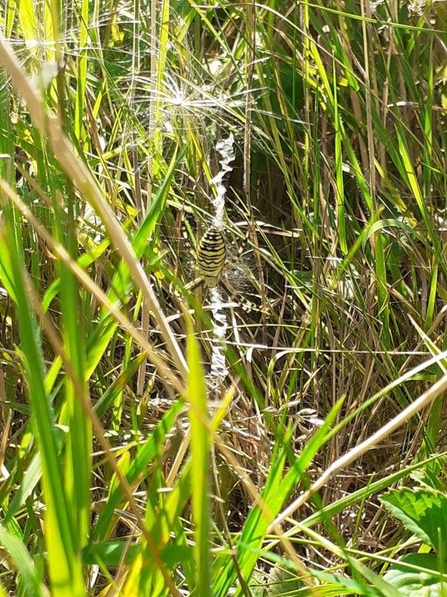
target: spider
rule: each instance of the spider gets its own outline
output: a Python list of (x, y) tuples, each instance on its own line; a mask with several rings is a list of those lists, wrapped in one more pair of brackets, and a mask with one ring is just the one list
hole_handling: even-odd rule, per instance
[(215, 226), (211, 226), (204, 233), (199, 242), (197, 254), (197, 265), (199, 273), (203, 278), (205, 285), (211, 288), (217, 285), (218, 282), (227, 260), (227, 252), (225, 240), (220, 230)]
[[(186, 286), (188, 290), (193, 290), (199, 287), (203, 287), (202, 300), (208, 288), (215, 288), (220, 282), (228, 293), (240, 306), (245, 312), (262, 310), (258, 306), (240, 295), (226, 278), (223, 274), (227, 271), (231, 270), (232, 266), (239, 261), (245, 250), (249, 239), (249, 229), (241, 241), (234, 256), (229, 256), (229, 252), (225, 238), (221, 228), (212, 223), (205, 231), (200, 238), (197, 244), (197, 249), (191, 251), (195, 259), (198, 277)], [(185, 225), (183, 236), (188, 245), (190, 236)]]

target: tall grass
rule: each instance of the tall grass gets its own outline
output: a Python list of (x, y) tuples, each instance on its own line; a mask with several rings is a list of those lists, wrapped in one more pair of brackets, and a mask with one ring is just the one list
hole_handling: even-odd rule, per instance
[[(444, 540), (424, 527), (417, 496), (441, 523), (446, 489), (442, 471), (445, 447), (443, 394), (446, 386), (445, 300), (447, 274), (445, 254), (445, 17), (443, 3), (413, 5), (396, 2), (217, 4), (79, 1), (63, 7), (58, 2), (8, 2), (0, 9), (0, 195), (1, 373), (0, 594), (22, 595), (336, 595), (398, 595), (399, 565), (429, 569), (432, 587), (442, 591)], [(215, 342), (212, 293), (189, 291), (195, 275), (181, 235), (181, 220), (190, 215), (189, 228), (205, 229), (215, 216), (216, 174), (221, 170), (218, 142), (234, 138), (235, 160), (224, 182), (226, 235), (238, 244), (247, 232), (250, 250), (222, 285), (227, 337), (219, 340), (227, 371), (215, 380), (209, 362)], [(437, 559), (402, 564), (401, 557), (430, 547)], [(235, 304), (235, 294), (255, 301), (261, 309), (248, 314)], [(406, 486), (415, 494), (386, 491)]]

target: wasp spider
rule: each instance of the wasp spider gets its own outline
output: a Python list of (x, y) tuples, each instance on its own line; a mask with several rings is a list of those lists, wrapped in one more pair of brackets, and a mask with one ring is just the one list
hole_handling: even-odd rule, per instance
[[(239, 261), (246, 247), (248, 240), (248, 229), (247, 233), (240, 243), (235, 254), (229, 258), (226, 240), (221, 229), (212, 224), (202, 235), (197, 245), (197, 249), (192, 251), (195, 259), (198, 277), (187, 285), (188, 290), (193, 290), (202, 286), (205, 294), (207, 289), (216, 287), (220, 282), (226, 291), (240, 306), (245, 311), (261, 311), (260, 307), (240, 295), (223, 275), (224, 271), (229, 271), (233, 265)], [(189, 238), (188, 231), (185, 225), (184, 230), (184, 235), (185, 241), (189, 243)]]
[(227, 241), (221, 228), (213, 224), (209, 226), (201, 236), (198, 241), (191, 246), (190, 238), (192, 236), (190, 223), (188, 220), (188, 227), (183, 220), (183, 235), (185, 243), (189, 246), (191, 255), (192, 255), (196, 266), (197, 278), (188, 285), (188, 289), (191, 290), (201, 285), (207, 288), (212, 288), (224, 281), (223, 272), (230, 270), (232, 266), (239, 260), (246, 246), (248, 239), (248, 233), (242, 241), (234, 255), (229, 255), (230, 252), (227, 246)]
[(204, 282), (208, 287), (212, 287), (216, 286), (218, 282), (223, 269), (226, 263), (227, 255), (226, 243), (221, 231), (217, 227), (212, 226), (204, 233), (200, 240), (197, 253), (197, 265), (199, 273), (202, 277)]

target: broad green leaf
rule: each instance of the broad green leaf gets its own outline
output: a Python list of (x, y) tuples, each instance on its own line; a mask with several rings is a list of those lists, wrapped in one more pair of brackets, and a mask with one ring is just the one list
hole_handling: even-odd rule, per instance
[(402, 522), (407, 530), (413, 533), (423, 542), (429, 545), (439, 554), (447, 554), (447, 528), (445, 522), (447, 518), (447, 496), (443, 493), (434, 490), (422, 488), (405, 488), (393, 490), (381, 497), (382, 502), (390, 513)]

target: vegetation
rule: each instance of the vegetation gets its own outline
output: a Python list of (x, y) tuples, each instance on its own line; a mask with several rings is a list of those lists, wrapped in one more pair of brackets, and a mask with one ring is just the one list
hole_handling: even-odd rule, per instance
[[(6, 0), (0, 8), (0, 284), (1, 288), (0, 463), (0, 595), (74, 597), (85, 595), (161, 596), (444, 595), (447, 565), (444, 392), (447, 388), (447, 362), (444, 303), (447, 297), (446, 222), (446, 2), (378, 1), (253, 3), (101, 0)], [(226, 239), (227, 264), (208, 289), (199, 282), (182, 229), (197, 252), (200, 235), (212, 224)], [(220, 243), (219, 268), (225, 250)]]

